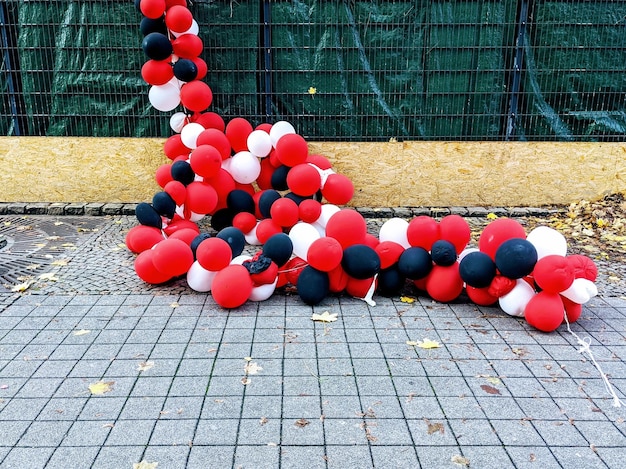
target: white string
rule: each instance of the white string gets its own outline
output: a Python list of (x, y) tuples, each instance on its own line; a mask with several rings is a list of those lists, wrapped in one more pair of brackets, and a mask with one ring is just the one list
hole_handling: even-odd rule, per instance
[(582, 354), (586, 352), (589, 356), (592, 362), (599, 372), (603, 380), (606, 390), (613, 398), (613, 407), (621, 407), (624, 403), (620, 400), (611, 384), (594, 357), (591, 351), (590, 346), (591, 341), (590, 338), (586, 338), (587, 340), (582, 339), (575, 333), (571, 329), (566, 313), (564, 313), (564, 317), (567, 327), (568, 332), (574, 336), (581, 347), (577, 351)]
[(372, 306), (376, 306), (376, 302), (372, 299), (375, 289), (376, 285), (376, 281), (378, 274), (376, 274), (373, 278), (372, 282), (369, 289), (364, 298), (357, 298), (365, 301), (368, 305)]

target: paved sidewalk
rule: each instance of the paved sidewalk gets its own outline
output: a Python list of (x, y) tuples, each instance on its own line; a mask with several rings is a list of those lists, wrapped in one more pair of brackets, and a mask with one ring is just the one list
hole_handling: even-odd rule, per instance
[[(144, 285), (133, 272), (133, 256), (121, 246), (124, 231), (135, 224), (133, 217), (57, 217), (47, 216), (0, 216), (0, 230), (10, 241), (0, 252), (0, 275), (9, 279), (31, 274), (36, 281), (22, 294), (0, 289), (0, 468), (130, 468), (143, 459), (162, 468), (356, 468), (623, 468), (626, 443), (626, 407), (615, 408), (594, 364), (579, 353), (575, 338), (563, 329), (543, 335), (495, 308), (485, 308), (462, 302), (444, 305), (419, 296), (412, 304), (377, 296), (375, 308), (348, 296), (330, 297), (316, 307), (305, 306), (296, 295), (276, 294), (264, 303), (250, 303), (230, 312), (216, 305), (210, 295), (195, 293), (181, 280), (160, 288)], [(626, 402), (626, 297), (604, 295), (600, 284), (601, 295), (589, 302), (572, 330), (590, 341), (593, 354), (621, 398)], [(336, 323), (312, 322), (311, 313), (338, 313)], [(422, 349), (406, 343), (426, 339), (439, 341), (441, 348)], [(97, 384), (108, 393), (92, 394), (88, 386)]]

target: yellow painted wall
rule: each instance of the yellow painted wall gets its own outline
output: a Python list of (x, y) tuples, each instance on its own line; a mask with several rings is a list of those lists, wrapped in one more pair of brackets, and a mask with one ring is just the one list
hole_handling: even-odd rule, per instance
[[(583, 199), (595, 199), (609, 193), (626, 192), (626, 143), (482, 142), (448, 142), (352, 143), (314, 142), (309, 144), (310, 152), (323, 154), (332, 161), (335, 170), (348, 176), (355, 184), (355, 194), (351, 205), (377, 207), (418, 206), (532, 206), (570, 203)], [(150, 200), (159, 189), (154, 180), (155, 171), (160, 165), (169, 161), (162, 153), (163, 139), (48, 137), (0, 137), (0, 202), (112, 202), (130, 203)]]

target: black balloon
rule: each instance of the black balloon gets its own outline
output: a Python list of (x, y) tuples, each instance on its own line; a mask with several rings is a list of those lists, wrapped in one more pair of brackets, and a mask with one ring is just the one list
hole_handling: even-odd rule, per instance
[(201, 242), (211, 237), (210, 233), (205, 232), (199, 234), (194, 238), (190, 244), (190, 246), (194, 255), (194, 259), (196, 259), (196, 254), (197, 248)]
[(220, 231), (228, 227), (232, 226), (235, 213), (228, 208), (223, 208), (215, 212), (211, 217), (211, 224), (212, 228), (219, 232)]
[(385, 269), (381, 270), (377, 278), (377, 291), (382, 295), (390, 297), (399, 294), (404, 286), (406, 278), (402, 275), (396, 265)]
[(272, 188), (278, 191), (283, 191), (288, 190), (287, 175), (290, 169), (289, 166), (281, 165), (273, 172), (270, 181)]
[(312, 196), (300, 196), (291, 192), (287, 192), (284, 197), (293, 200), (298, 206), (303, 201), (308, 199), (312, 199)]
[(171, 174), (173, 179), (180, 182), (186, 186), (195, 180), (195, 174), (190, 164), (186, 161), (179, 160), (172, 163), (171, 168)]
[(143, 225), (155, 227), (162, 230), (162, 221), (161, 217), (151, 204), (144, 202), (140, 202), (136, 207), (135, 211), (138, 222)]
[(240, 255), (243, 251), (245, 244), (245, 237), (243, 233), (240, 229), (231, 226), (221, 230), (217, 233), (216, 237), (224, 240), (228, 243), (231, 248), (233, 258)]
[(457, 258), (456, 248), (451, 242), (444, 240), (438, 240), (432, 245), (431, 250), (431, 257), (433, 262), (438, 265), (443, 266), (448, 266), (452, 265), (456, 262)]
[(271, 216), (270, 210), (273, 203), (282, 197), (277, 191), (273, 190), (264, 190), (259, 199), (259, 211), (263, 218), (270, 218)]
[(161, 33), (165, 35), (167, 34), (167, 28), (165, 23), (164, 18), (153, 19), (145, 17), (141, 20), (140, 29), (144, 37), (153, 32)]
[(178, 79), (184, 82), (190, 82), (196, 79), (198, 73), (198, 69), (196, 64), (192, 61), (188, 59), (180, 59), (174, 64), (173, 69), (174, 76)]
[(253, 197), (247, 192), (243, 190), (239, 189), (235, 189), (228, 193), (226, 202), (229, 209), (231, 209), (234, 213), (247, 212), (254, 214), (255, 212), (255, 203)]
[(176, 203), (168, 193), (164, 192), (159, 192), (154, 195), (152, 200), (152, 204), (157, 213), (170, 219), (174, 216), (176, 209)]
[(496, 266), (490, 256), (485, 253), (478, 251), (467, 253), (460, 262), (459, 267), (459, 274), (463, 281), (469, 286), (477, 288), (484, 288), (490, 285), (496, 274)]
[(303, 302), (309, 305), (318, 305), (328, 295), (330, 286), (329, 278), (327, 273), (318, 270), (308, 265), (302, 270), (302, 271), (298, 277), (297, 284), (298, 293)]
[(525, 239), (519, 238), (512, 238), (502, 243), (498, 248), (495, 255), (495, 264), (500, 273), (506, 277), (513, 279), (518, 279), (530, 274), (533, 270), (538, 259), (538, 255), (535, 246)]
[(284, 265), (291, 257), (293, 250), (293, 243), (290, 237), (284, 233), (278, 233), (271, 236), (265, 243), (263, 247), (263, 255), (268, 256), (278, 266)]
[(367, 279), (372, 277), (380, 271), (380, 259), (375, 250), (368, 246), (363, 244), (356, 244), (346, 248), (343, 253), (341, 264), (345, 272), (350, 276), (356, 279)]
[(142, 42), (142, 48), (144, 52), (150, 59), (157, 60), (164, 60), (170, 57), (173, 51), (173, 48), (171, 43), (167, 36), (158, 32), (152, 32), (145, 36)]
[(402, 275), (411, 280), (417, 280), (426, 277), (432, 269), (432, 260), (428, 251), (420, 247), (409, 247), (401, 255), (398, 261), (398, 269)]

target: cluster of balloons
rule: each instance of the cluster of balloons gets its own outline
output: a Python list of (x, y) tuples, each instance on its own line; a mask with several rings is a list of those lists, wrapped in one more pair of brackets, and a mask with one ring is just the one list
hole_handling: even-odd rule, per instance
[[(292, 284), (305, 304), (316, 305), (331, 293), (345, 292), (373, 304), (374, 292), (393, 297), (411, 284), (439, 302), (454, 301), (465, 291), (470, 300), (480, 305), (498, 304), (508, 314), (525, 317), (530, 324), (543, 331), (555, 330), (566, 317), (570, 323), (579, 317), (582, 305), (598, 292), (593, 283), (598, 272), (592, 260), (580, 255), (566, 256), (567, 244), (561, 234), (550, 228), (540, 226), (527, 235), (521, 224), (511, 219), (499, 219), (489, 224), (481, 234), (478, 248), (466, 248), (471, 238), (469, 224), (459, 215), (448, 215), (439, 221), (423, 215), (408, 221), (396, 217), (385, 222), (376, 237), (368, 232), (366, 221), (356, 210), (338, 207), (351, 201), (355, 189), (350, 179), (333, 171), (330, 161), (322, 155), (309, 154), (307, 143), (288, 122), (265, 123), (254, 128), (246, 118), (235, 118), (226, 123), (218, 114), (206, 111), (213, 99), (209, 86), (200, 81), (206, 74), (206, 64), (199, 58), (202, 48), (196, 23), (184, 0), (135, 0), (142, 15), (143, 48), (149, 59), (142, 68), (142, 76), (150, 86), (149, 97), (152, 106), (168, 113), (182, 104), (184, 111), (174, 112), (169, 121), (174, 134), (165, 141), (164, 152), (170, 161), (159, 168), (154, 176), (161, 189), (151, 200), (137, 205), (136, 214), (139, 224), (128, 231), (125, 244), (136, 255), (135, 272), (145, 283), (160, 284), (184, 275), (193, 290), (211, 293), (218, 305), (234, 309), (249, 300), (262, 301), (270, 297), (277, 288)], [(216, 236), (200, 231), (197, 222), (209, 214)], [(253, 256), (242, 254), (246, 244), (262, 246)]]

